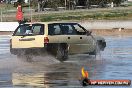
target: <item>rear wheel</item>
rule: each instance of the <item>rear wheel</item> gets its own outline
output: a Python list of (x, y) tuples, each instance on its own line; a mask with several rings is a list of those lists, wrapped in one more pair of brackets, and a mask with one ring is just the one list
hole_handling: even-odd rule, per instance
[(56, 59), (57, 59), (62, 62), (67, 60), (68, 58), (68, 44), (57, 44), (56, 51), (56, 56), (55, 54)]

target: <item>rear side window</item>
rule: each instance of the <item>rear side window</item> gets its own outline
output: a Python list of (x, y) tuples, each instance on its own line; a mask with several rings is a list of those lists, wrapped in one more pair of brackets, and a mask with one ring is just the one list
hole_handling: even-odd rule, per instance
[(43, 35), (44, 33), (44, 25), (40, 24), (36, 24), (32, 26), (32, 31), (34, 35)]
[(61, 33), (61, 29), (59, 24), (49, 24), (48, 27), (48, 34), (51, 35), (60, 35)]
[(56, 35), (61, 33), (61, 29), (60, 29), (59, 25), (55, 25), (53, 29), (54, 29), (54, 34)]
[(86, 33), (85, 29), (78, 24), (76, 23), (52, 23), (54, 24), (49, 24), (48, 27), (48, 34), (51, 35), (85, 35)]
[(49, 24), (48, 27), (48, 34), (51, 35), (67, 35), (71, 33), (72, 33), (72, 29), (71, 25), (60, 23), (55, 23), (53, 24)]
[(15, 31), (13, 35), (16, 36), (20, 36), (24, 35), (28, 36), (29, 34), (32, 35), (43, 35), (44, 33), (44, 25), (42, 24), (31, 24), (33, 25), (27, 24), (23, 24), (25, 25), (20, 25)]

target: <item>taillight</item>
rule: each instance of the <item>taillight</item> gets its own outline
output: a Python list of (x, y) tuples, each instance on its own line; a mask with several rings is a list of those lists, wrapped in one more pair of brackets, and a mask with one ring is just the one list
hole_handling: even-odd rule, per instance
[(44, 43), (49, 43), (49, 41), (48, 37), (44, 37)]

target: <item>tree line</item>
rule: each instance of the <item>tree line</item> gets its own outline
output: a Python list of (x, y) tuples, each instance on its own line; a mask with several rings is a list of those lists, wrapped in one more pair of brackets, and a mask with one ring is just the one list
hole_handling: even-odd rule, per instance
[[(101, 7), (106, 7), (107, 4), (112, 2), (117, 6), (119, 6), (121, 2), (126, 1), (124, 0), (31, 0), (31, 4), (34, 8), (38, 8), (38, 10), (43, 10), (43, 8), (52, 8), (56, 9), (58, 7), (66, 7), (66, 9), (73, 9), (77, 6), (84, 6), (86, 8), (90, 8), (91, 5), (99, 5)], [(25, 0), (17, 0), (19, 1), (17, 2), (22, 4), (24, 1)]]

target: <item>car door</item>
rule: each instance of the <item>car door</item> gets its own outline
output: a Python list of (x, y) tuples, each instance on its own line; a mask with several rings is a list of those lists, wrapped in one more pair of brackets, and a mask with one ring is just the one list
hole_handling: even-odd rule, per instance
[(71, 26), (71, 24), (67, 23), (51, 23), (53, 24), (49, 24), (48, 27), (48, 31), (49, 43), (61, 43), (74, 44), (81, 43), (80, 39), (79, 41), (79, 36), (77, 35), (70, 34), (69, 26), (70, 28)]
[(69, 53), (73, 54), (76, 53), (87, 53), (93, 51), (95, 46), (94, 40), (91, 35), (87, 35), (87, 33), (86, 29), (84, 29), (81, 25), (74, 23), (76, 24), (72, 24), (70, 28), (69, 26), (69, 30), (73, 31), (73, 34), (72, 32), (73, 35), (69, 34), (71, 37), (71, 41), (70, 39), (71, 43), (68, 45), (70, 46), (69, 49)]
[(93, 47), (94, 43), (93, 45), (94, 42), (92, 37), (91, 36), (87, 36), (86, 33), (86, 32), (83, 28), (79, 27), (80, 26), (76, 23), (55, 23), (53, 24), (49, 24), (48, 29), (50, 42), (48, 43), (67, 43), (69, 46), (69, 53), (73, 54), (76, 53), (86, 53), (90, 51)]
[(22, 25), (21, 25), (17, 28), (12, 37), (12, 48), (39, 48), (44, 47), (44, 24), (31, 24), (33, 25), (28, 24), (24, 24)]

